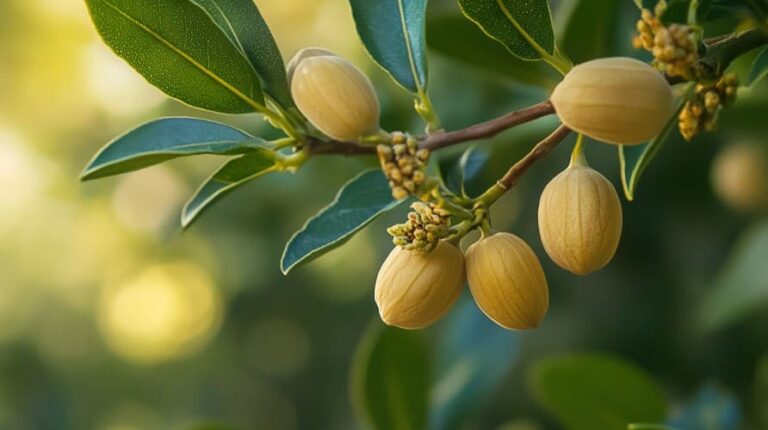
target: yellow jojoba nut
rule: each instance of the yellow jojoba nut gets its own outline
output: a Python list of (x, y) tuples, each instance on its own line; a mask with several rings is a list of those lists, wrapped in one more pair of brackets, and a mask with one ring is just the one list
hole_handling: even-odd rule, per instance
[(532, 249), (520, 237), (507, 233), (497, 233), (480, 240), (468, 248), (466, 255), (467, 274), (471, 293), (482, 312), (497, 324), (505, 328), (521, 330), (536, 328), (540, 323), (548, 310), (549, 299), (547, 282), (541, 264)]
[(720, 199), (731, 208), (744, 212), (752, 212), (768, 209), (768, 155), (766, 151), (753, 144), (745, 143), (740, 143), (727, 146), (716, 156), (712, 166), (712, 181), (714, 190)]
[(459, 296), (465, 281), (464, 255), (457, 247), (441, 240), (433, 251), (410, 251), (397, 247), (393, 249), (383, 264), (378, 274), (375, 289), (375, 298), (381, 319), (387, 324), (407, 329), (419, 329), (430, 325), (447, 313)]
[(578, 275), (585, 275), (604, 267), (613, 257), (620, 241), (623, 221), (621, 203), (613, 186), (603, 175), (589, 167), (582, 157), (574, 160), (568, 168), (556, 176), (545, 188), (541, 195), (538, 211), (538, 222), (542, 244), (550, 258), (560, 267)]
[(299, 52), (289, 64), (289, 70), (291, 90), (295, 103), (303, 115), (318, 129), (328, 136), (340, 141), (354, 141), (364, 136), (377, 133), (379, 129), (379, 102), (370, 80), (354, 65), (346, 60), (320, 48), (310, 48)]
[(639, 144), (651, 139), (661, 132), (674, 113), (674, 96), (670, 86), (661, 74), (648, 64), (631, 58), (615, 57), (589, 61), (575, 66), (556, 87), (551, 97), (551, 101), (561, 122), (571, 129), (603, 142), (628, 145)]

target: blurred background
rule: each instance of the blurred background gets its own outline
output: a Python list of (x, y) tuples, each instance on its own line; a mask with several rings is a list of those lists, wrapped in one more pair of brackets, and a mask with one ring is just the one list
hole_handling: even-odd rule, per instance
[[(181, 207), (198, 185), (223, 161), (212, 157), (180, 160), (124, 176), (83, 184), (78, 181), (80, 171), (99, 147), (125, 130), (158, 116), (181, 115), (213, 118), (267, 137), (274, 135), (257, 116), (218, 116), (184, 107), (150, 86), (100, 41), (80, 0), (1, 0), (0, 5), (0, 429), (184, 429), (196, 422), (221, 422), (240, 429), (359, 429), (348, 395), (348, 376), (354, 350), (370, 321), (377, 321), (372, 291), (377, 268), (392, 245), (384, 228), (404, 217), (405, 207), (380, 219), (345, 246), (283, 277), (278, 262), (285, 242), (314, 212), (332, 200), (338, 187), (373, 160), (319, 157), (295, 175), (267, 176), (224, 199), (188, 231), (181, 233), (178, 220)], [(735, 409), (734, 428), (768, 429), (768, 349), (766, 303), (768, 299), (768, 224), (758, 211), (736, 211), (716, 198), (710, 183), (711, 160), (723, 147), (744, 141), (766, 146), (768, 90), (765, 82), (740, 94), (740, 103), (723, 115), (720, 131), (686, 143), (677, 138), (670, 140), (644, 176), (634, 203), (624, 203), (625, 231), (616, 259), (605, 269), (582, 279), (562, 271), (545, 258), (536, 227), (537, 197), (548, 180), (567, 165), (568, 143), (534, 168), (494, 211), (495, 228), (522, 235), (543, 259), (553, 298), (548, 318), (537, 331), (515, 335), (515, 354), (496, 357), (509, 362), (509, 370), (466, 428), (545, 429), (558, 427), (523, 388), (527, 366), (540, 358), (578, 351), (606, 352), (645, 368), (664, 388), (674, 411), (694, 397), (702, 385), (713, 384)], [(544, 99), (553, 81), (547, 74), (518, 74), (499, 46), (474, 44), (452, 1), (434, 0), (430, 10), (431, 79), (434, 104), (448, 128), (458, 128)], [(286, 58), (304, 46), (325, 46), (352, 60), (370, 73), (384, 105), (383, 127), (420, 132), (409, 96), (373, 64), (358, 41), (346, 0), (257, 0)], [(595, 26), (607, 26), (606, 37), (590, 41), (571, 30), (564, 49), (579, 61), (609, 54), (635, 55), (630, 43), (637, 11), (631, 1), (594, 2)], [(552, 120), (542, 120), (480, 144), (494, 156), (476, 186), (491, 182), (553, 125)], [(614, 146), (591, 143), (587, 149), (591, 164), (620, 187), (618, 162)], [(573, 2), (553, 2), (558, 33)], [(447, 322), (426, 331), (425, 338), (444, 332)]]

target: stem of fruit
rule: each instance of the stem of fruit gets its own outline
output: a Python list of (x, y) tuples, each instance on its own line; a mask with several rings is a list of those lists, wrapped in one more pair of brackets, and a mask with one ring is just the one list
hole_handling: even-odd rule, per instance
[(584, 152), (584, 134), (579, 133), (571, 155), (570, 166), (587, 166), (586, 158)]
[(420, 89), (418, 93), (418, 99), (415, 100), (415, 109), (417, 112), (427, 124), (426, 130), (428, 134), (442, 129), (441, 122), (437, 114), (426, 90)]

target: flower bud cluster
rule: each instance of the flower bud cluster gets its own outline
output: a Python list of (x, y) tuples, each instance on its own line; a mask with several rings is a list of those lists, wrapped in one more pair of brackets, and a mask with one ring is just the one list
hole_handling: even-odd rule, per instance
[(417, 193), (427, 178), (424, 170), (429, 159), (429, 149), (419, 149), (417, 139), (398, 132), (393, 134), (392, 145), (378, 145), (377, 150), (379, 159), (382, 169), (390, 184), (394, 198), (398, 200)]
[(654, 13), (647, 9), (643, 9), (641, 17), (637, 24), (638, 33), (633, 40), (633, 45), (638, 49), (642, 48), (652, 53), (654, 57), (654, 66), (670, 76), (678, 76), (690, 81), (696, 78), (696, 69), (698, 58), (698, 52), (694, 35), (694, 31), (690, 26), (682, 24), (672, 24), (668, 26), (664, 25), (659, 18), (666, 8), (666, 3), (662, 1), (657, 6)]
[(712, 131), (716, 130), (719, 113), (723, 106), (727, 105), (734, 101), (738, 85), (736, 74), (728, 73), (713, 84), (697, 84), (694, 95), (685, 105), (679, 115), (679, 129), (684, 138), (689, 141), (702, 131)]
[(408, 214), (408, 219), (405, 223), (392, 226), (388, 230), (389, 234), (393, 236), (393, 243), (405, 250), (413, 250), (430, 251), (436, 247), (441, 238), (445, 237), (448, 233), (448, 229), (450, 226), (450, 213), (444, 209), (438, 207), (432, 203), (416, 202), (411, 205), (413, 211)]

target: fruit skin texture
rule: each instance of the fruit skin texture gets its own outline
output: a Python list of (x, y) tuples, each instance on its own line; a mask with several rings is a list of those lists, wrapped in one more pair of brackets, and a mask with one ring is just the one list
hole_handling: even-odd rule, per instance
[(477, 304), (484, 314), (499, 325), (507, 329), (531, 329), (537, 327), (547, 312), (549, 301), (547, 281), (541, 264), (531, 248), (520, 237), (507, 233), (497, 233), (480, 240), (468, 248), (466, 255), (467, 272), (470, 290)]
[(613, 185), (602, 175), (588, 166), (585, 161), (576, 160), (565, 170), (556, 176), (545, 188), (540, 198), (538, 213), (538, 220), (541, 240), (548, 255), (560, 267), (578, 275), (585, 275), (604, 267), (612, 258), (618, 246), (621, 236), (623, 220), (621, 203)]
[(383, 264), (378, 274), (375, 289), (375, 298), (381, 318), (386, 324), (407, 329), (417, 329), (426, 327), (439, 319), (448, 312), (459, 296), (466, 280), (465, 271), (464, 256), (458, 248), (441, 240), (432, 252), (406, 251), (399, 247), (393, 249)]
[(629, 145), (640, 144), (658, 135), (674, 114), (674, 95), (670, 86), (661, 74), (649, 65), (631, 58), (613, 57), (589, 61), (575, 66), (556, 87), (551, 97), (551, 101), (561, 121), (571, 129), (603, 142)]
[(733, 209), (744, 212), (753, 212), (768, 209), (768, 154), (760, 148), (752, 144), (746, 143), (738, 143), (726, 147), (717, 155), (712, 166), (712, 181), (715, 192), (722, 201)]
[(379, 102), (371, 82), (356, 66), (342, 58), (334, 55), (324, 55), (316, 47), (313, 52), (300, 52), (298, 60), (291, 62), (291, 90), (295, 103), (303, 115), (318, 129), (328, 136), (340, 141), (355, 141), (364, 136), (377, 133), (379, 129)]

